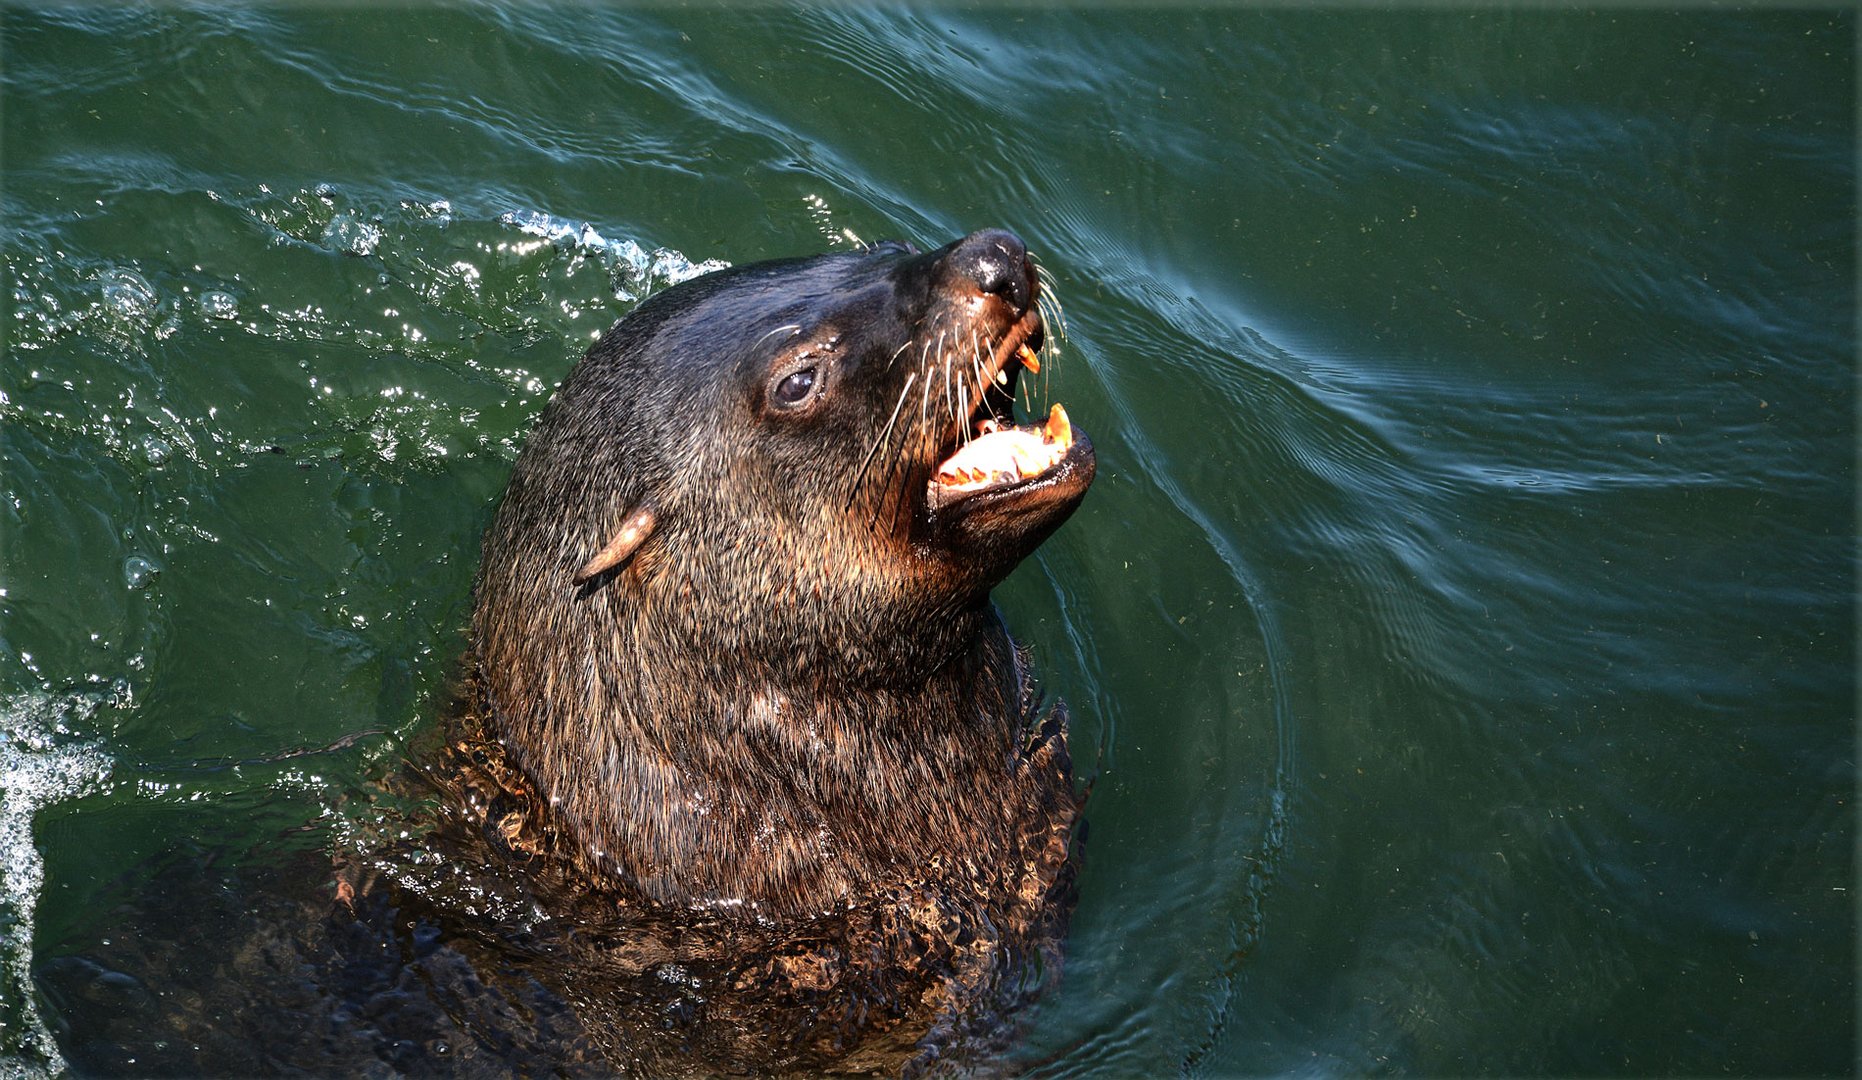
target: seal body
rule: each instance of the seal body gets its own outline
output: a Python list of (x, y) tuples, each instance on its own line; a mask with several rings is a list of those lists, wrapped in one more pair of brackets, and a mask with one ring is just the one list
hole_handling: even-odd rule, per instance
[(1071, 877), (1068, 852), (1078, 810), (1060, 710), (1041, 710), (1026, 664), (989, 601), (989, 591), (1075, 509), (1094, 474), (1092, 446), (1057, 407), (1044, 425), (1015, 424), (1017, 386), (1047, 344), (1038, 276), (1019, 238), (992, 229), (924, 254), (902, 245), (724, 270), (655, 295), (618, 324), (575, 367), (538, 421), (484, 540), (472, 639), (475, 760), (492, 762), (473, 804), (498, 808), (492, 831), (655, 918), (697, 915), (824, 943), (798, 970), (867, 986), (921, 963), (899, 925), (956, 926), (947, 949), (1007, 955), (1058, 936)]
[(1081, 805), (1070, 773), (1064, 709), (1042, 706), (1026, 662), (989, 602), (989, 590), (1074, 510), (1093, 476), (1093, 449), (1056, 408), (1043, 422), (1018, 423), (1013, 402), (1047, 346), (1040, 281), (1018, 238), (989, 230), (925, 254), (902, 245), (724, 270), (657, 293), (615, 326), (571, 372), (536, 424), (484, 539), (461, 703), (399, 773), (346, 816), (364, 826), (341, 846), (333, 889), (323, 855), (298, 846), (264, 867), (177, 860), (139, 904), (141, 931), (43, 962), (37, 976), (73, 1034), (62, 1047), (80, 1072), (214, 1074), (253, 1072), (614, 1075), (900, 1073), (988, 1056), (1010, 1032), (1013, 1009), (1053, 977), (1073, 892), (1073, 841)]

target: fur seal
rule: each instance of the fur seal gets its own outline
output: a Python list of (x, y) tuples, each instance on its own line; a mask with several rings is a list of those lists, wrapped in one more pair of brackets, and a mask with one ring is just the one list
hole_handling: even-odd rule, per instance
[(1014, 426), (1016, 383), (1045, 341), (1038, 277), (1018, 237), (992, 229), (922, 255), (903, 245), (728, 269), (659, 293), (620, 322), (572, 371), (537, 423), (484, 540), (472, 638), (489, 726), (560, 825), (566, 851), (593, 879), (662, 904), (732, 906), (782, 919), (830, 909), (940, 862), (970, 861), (983, 876), (1019, 862), (1022, 834), (1068, 800), (1061, 735), (1043, 760), (1024, 752), (1022, 666), (987, 593), (1077, 507), (1094, 473), (1092, 446), (1057, 406), (1046, 425)]
[[(723, 270), (656, 293), (619, 322), (577, 363), (539, 419), (484, 537), (460, 704), (372, 800), (332, 890), (313, 850), (223, 872), (212, 861), (179, 860), (140, 903), (139, 927), (207, 927), (193, 938), (129, 933), (42, 965), (39, 978), (75, 1037), (60, 1041), (85, 1073), (368, 1073), (628, 1075), (908, 1073), (989, 1055), (1010, 1032), (1008, 1015), (1052, 978), (1072, 899), (1074, 838), (1083, 801), (1071, 777), (1064, 708), (1044, 704), (988, 593), (1079, 505), (1095, 472), (1092, 446), (1059, 409), (1018, 426), (1014, 401), (1048, 349), (1045, 288), (1019, 238), (991, 229), (926, 253), (901, 244)], [(122, 972), (166, 989), (125, 1001)]]
[(1054, 945), (1069, 905), (1070, 844), (1078, 813), (1061, 708), (1041, 709), (1026, 662), (990, 602), (988, 592), (1077, 508), (1095, 474), (1093, 447), (1057, 404), (1040, 423), (1016, 424), (1016, 393), (1047, 347), (1043, 284), (1020, 238), (986, 229), (927, 253), (903, 244), (721, 270), (654, 295), (619, 323), (573, 369), (539, 419), (484, 539), (471, 635), (480, 753), (503, 759), (498, 834), (569, 865), (594, 888), (658, 913), (695, 912), (761, 926), (765, 937), (822, 938), (821, 920), (842, 919), (828, 952), (867, 960), (835, 978), (871, 985), (923, 960), (912, 945), (877, 947), (845, 924), (847, 911), (912, 909), (908, 920), (956, 925), (990, 979), (1005, 956)]

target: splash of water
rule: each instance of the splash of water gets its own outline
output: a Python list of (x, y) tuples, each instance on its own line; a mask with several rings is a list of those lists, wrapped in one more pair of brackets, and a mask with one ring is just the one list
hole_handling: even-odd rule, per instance
[(631, 239), (614, 240), (604, 236), (590, 223), (579, 224), (541, 212), (516, 209), (501, 215), (500, 223), (560, 246), (582, 252), (622, 268), (632, 287), (617, 288), (621, 299), (638, 299), (657, 288), (678, 283), (729, 266), (726, 261), (715, 259), (694, 262), (680, 252), (660, 247), (649, 251)]
[(36, 1006), (31, 987), (32, 943), (37, 905), (44, 878), (44, 862), (33, 842), (33, 819), (46, 807), (96, 791), (109, 777), (112, 762), (98, 747), (73, 740), (72, 731), (95, 712), (100, 702), (89, 697), (30, 694), (0, 698), (0, 931), (0, 1042), (0, 1080), (62, 1075), (67, 1068)]

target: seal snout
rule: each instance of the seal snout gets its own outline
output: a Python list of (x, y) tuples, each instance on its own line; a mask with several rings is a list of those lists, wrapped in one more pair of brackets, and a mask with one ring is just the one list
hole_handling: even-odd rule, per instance
[(943, 251), (939, 275), (952, 300), (951, 325), (937, 327), (938, 355), (927, 355), (927, 382), (941, 379), (953, 414), (950, 426), (937, 442), (925, 506), (933, 519), (969, 519), (969, 531), (999, 546), (1006, 536), (1017, 535), (1037, 544), (1077, 503), (1093, 477), (1094, 459), (1090, 441), (1076, 433), (1064, 409), (1054, 404), (1043, 419), (1018, 424), (1015, 406), (1023, 375), (1039, 373), (1058, 352), (1047, 332), (1047, 315), (1058, 321), (1059, 308), (1041, 282), (1041, 273), (1020, 238), (1005, 230), (987, 229), (966, 236)]
[(1011, 232), (999, 229), (986, 229), (971, 234), (956, 244), (949, 254), (947, 264), (950, 272), (973, 282), (982, 294), (999, 296), (1018, 313), (1027, 311), (1036, 294), (1035, 273), (1023, 241)]

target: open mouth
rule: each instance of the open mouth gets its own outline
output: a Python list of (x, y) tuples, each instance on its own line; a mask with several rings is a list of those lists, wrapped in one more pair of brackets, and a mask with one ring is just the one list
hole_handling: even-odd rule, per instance
[(998, 341), (981, 372), (982, 386), (975, 391), (969, 412), (952, 436), (952, 446), (937, 467), (929, 487), (933, 506), (1032, 483), (1056, 471), (1074, 445), (1074, 435), (1064, 407), (1054, 404), (1043, 422), (1017, 425), (1014, 416), (1014, 397), (1021, 372), (1038, 373), (1041, 365), (1038, 352), (1044, 340), (1041, 316), (1032, 308)]

